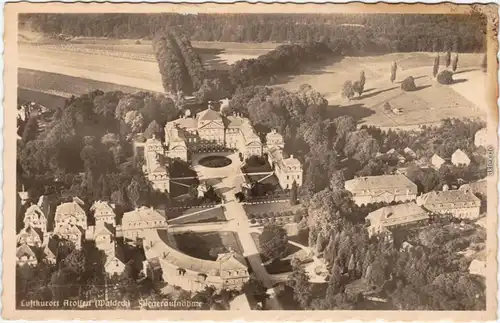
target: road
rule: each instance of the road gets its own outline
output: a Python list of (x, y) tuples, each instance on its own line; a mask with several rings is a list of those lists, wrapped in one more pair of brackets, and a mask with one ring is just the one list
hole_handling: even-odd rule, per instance
[[(249, 224), (247, 216), (242, 204), (235, 199), (235, 194), (234, 181), (236, 176), (241, 176), (239, 167), (232, 166), (230, 171), (226, 173), (227, 176), (213, 187), (223, 195), (225, 202), (224, 207), (224, 211), (228, 224), (228, 229), (237, 233), (243, 249), (243, 254), (247, 259), (253, 271), (258, 279), (263, 282), (268, 290), (273, 288), (273, 279), (266, 270), (264, 266), (256, 245), (251, 235), (252, 230)], [(266, 302), (266, 308), (273, 310), (281, 310), (283, 309), (277, 298), (272, 295)], [(203, 172), (203, 169), (198, 169), (197, 171)], [(206, 174), (199, 174), (206, 178)]]

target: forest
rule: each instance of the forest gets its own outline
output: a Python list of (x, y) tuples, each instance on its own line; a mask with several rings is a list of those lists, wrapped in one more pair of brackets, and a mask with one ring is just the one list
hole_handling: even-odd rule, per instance
[(166, 14), (40, 14), (21, 14), (19, 18), (20, 27), (25, 27), (37, 31), (53, 34), (62, 34), (74, 36), (144, 39), (152, 39), (157, 31), (181, 26), (184, 33), (193, 41), (258, 42), (298, 43), (302, 42), (323, 41), (333, 44), (341, 43), (346, 53), (365, 54), (397, 52), (428, 51), (480, 52), (485, 50), (486, 18), (479, 14), (464, 15), (410, 14), (209, 14), (186, 15), (172, 13)]

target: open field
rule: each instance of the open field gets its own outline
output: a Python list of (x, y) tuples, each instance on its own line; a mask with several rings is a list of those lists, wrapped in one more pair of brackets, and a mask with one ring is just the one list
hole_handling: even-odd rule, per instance
[[(478, 54), (460, 54), (459, 59), (459, 65), (455, 77), (456, 83), (448, 86), (438, 84), (432, 77), (433, 53), (398, 53), (385, 55), (366, 57), (347, 57), (341, 60), (332, 62), (327, 65), (319, 66), (305, 70), (298, 75), (281, 78), (275, 86), (282, 87), (288, 90), (297, 90), (301, 84), (308, 84), (325, 96), (329, 102), (329, 111), (330, 117), (336, 117), (342, 115), (351, 115), (362, 125), (375, 125), (380, 127), (403, 128), (411, 127), (421, 124), (429, 124), (438, 123), (441, 119), (449, 117), (485, 117), (485, 81), (484, 74), (479, 68), (482, 56)], [(357, 81), (363, 69), (366, 77), (365, 91), (360, 97), (356, 97), (349, 101), (340, 97), (340, 93), (343, 83), (348, 80)], [(409, 76), (414, 76), (418, 91), (410, 92), (403, 92), (400, 88), (400, 81)], [(389, 102), (392, 107), (400, 107), (405, 110), (400, 116), (393, 113), (385, 114), (383, 106), (385, 102)], [(396, 80), (393, 85), (390, 81), (390, 67), (393, 61), (398, 62), (398, 70)], [(441, 65), (439, 70), (443, 70), (445, 66)]]
[(105, 92), (112, 91), (121, 91), (125, 93), (133, 93), (142, 90), (139, 88), (135, 88), (108, 82), (103, 82), (85, 78), (34, 70), (19, 68), (18, 71), (18, 87), (26, 89), (32, 89), (33, 91), (37, 91), (62, 97), (69, 97), (72, 95), (81, 95), (97, 89), (101, 90)]
[(18, 88), (17, 93), (18, 102), (21, 104), (25, 104), (31, 102), (35, 102), (49, 109), (54, 109), (58, 107), (63, 107), (65, 103), (65, 97), (56, 95), (50, 93), (46, 93), (32, 90), (24, 88)]
[[(46, 88), (59, 91), (66, 94), (81, 94), (97, 88), (104, 90), (120, 90), (124, 92), (134, 92), (138, 90), (146, 90), (158, 92), (163, 92), (161, 78), (150, 42), (146, 44), (83, 43), (39, 44), (19, 44), (19, 82), (21, 86), (35, 89)], [(227, 68), (236, 61), (245, 58), (254, 58), (277, 46), (277, 44), (247, 44), (225, 43), (193, 42), (194, 46), (205, 46), (196, 48), (207, 68)]]
[[(434, 124), (447, 117), (485, 117), (485, 76), (479, 69), (482, 59), (482, 54), (460, 54), (455, 84), (448, 86), (439, 85), (431, 76), (434, 53), (396, 53), (385, 55), (334, 59), (304, 68), (298, 74), (279, 77), (275, 85), (290, 90), (297, 90), (301, 84), (309, 84), (329, 100), (329, 116), (351, 115), (362, 125), (374, 125), (384, 128), (415, 128), (419, 124)], [(20, 85), (25, 88), (47, 91), (57, 91), (62, 94), (81, 94), (97, 88), (104, 90), (121, 90), (125, 92), (133, 92), (139, 89), (159, 92), (163, 92), (161, 78), (154, 57), (150, 40), (131, 40), (95, 39), (81, 37), (66, 41), (44, 39), (36, 34), (24, 36), (19, 46)], [(192, 42), (207, 67), (216, 68), (226, 68), (237, 60), (244, 58), (254, 58), (280, 45), (276, 43), (248, 43)], [(365, 92), (349, 101), (340, 97), (341, 86), (346, 80), (357, 81), (361, 70), (365, 71), (366, 79)], [(414, 76), (418, 90), (413, 92), (401, 92), (400, 82), (408, 76)], [(383, 108), (385, 101), (404, 110), (403, 114), (385, 113)], [(390, 81), (390, 67), (393, 60), (398, 63), (397, 78), (393, 85)]]

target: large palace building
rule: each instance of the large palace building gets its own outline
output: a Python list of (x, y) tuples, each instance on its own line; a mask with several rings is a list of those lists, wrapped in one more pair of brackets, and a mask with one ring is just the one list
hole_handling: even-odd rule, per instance
[(165, 143), (167, 156), (174, 158), (178, 158), (187, 161), (191, 153), (196, 152), (208, 151), (220, 148), (227, 148), (236, 150), (242, 153), (245, 158), (254, 155), (262, 155), (263, 151), (263, 147), (259, 137), (255, 132), (248, 119), (238, 116), (224, 116), (212, 109), (207, 109), (197, 114), (195, 117), (187, 116), (167, 123), (165, 127)]
[(282, 189), (291, 189), (293, 181), (300, 187), (302, 183), (302, 166), (299, 160), (291, 156), (286, 158), (283, 154), (284, 138), (274, 130), (266, 135), (266, 144), (264, 145), (252, 126), (249, 119), (237, 115), (225, 116), (214, 110), (209, 108), (193, 116), (189, 112), (183, 117), (167, 123), (164, 128), (165, 136), (165, 142), (163, 143), (153, 136), (144, 143), (135, 143), (136, 147), (143, 147), (145, 163), (143, 169), (155, 189), (162, 191), (169, 191), (170, 176), (166, 158), (179, 159), (189, 161), (194, 153), (223, 150), (233, 150), (241, 153), (244, 158), (252, 156), (262, 156), (265, 152)]

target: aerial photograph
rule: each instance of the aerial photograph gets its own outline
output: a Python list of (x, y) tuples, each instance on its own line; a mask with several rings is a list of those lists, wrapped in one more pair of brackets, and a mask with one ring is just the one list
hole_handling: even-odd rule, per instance
[(486, 311), (486, 226), (488, 177), (492, 175), (493, 144), (488, 136), (486, 17), (482, 14), (282, 13), (220, 13), (25, 13), (18, 16), (17, 53), (17, 138), (15, 227), (4, 228), (15, 233), (15, 307), (20, 310), (247, 310)]

